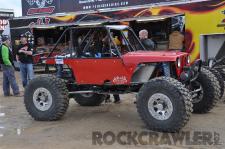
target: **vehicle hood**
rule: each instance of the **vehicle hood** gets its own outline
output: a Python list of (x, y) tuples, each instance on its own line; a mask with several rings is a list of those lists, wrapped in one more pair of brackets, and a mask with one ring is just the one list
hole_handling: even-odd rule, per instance
[(188, 53), (175, 51), (136, 51), (134, 52), (129, 52), (122, 56), (124, 63), (131, 63), (154, 62), (172, 62), (177, 60), (177, 58), (187, 57)]

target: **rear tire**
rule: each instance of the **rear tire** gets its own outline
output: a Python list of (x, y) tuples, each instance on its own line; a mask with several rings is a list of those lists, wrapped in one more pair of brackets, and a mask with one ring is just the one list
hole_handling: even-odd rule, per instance
[(192, 111), (192, 107), (191, 96), (189, 92), (182, 83), (172, 78), (162, 77), (156, 78), (151, 80), (147, 83), (143, 85), (139, 92), (137, 99), (137, 110), (140, 116), (149, 129), (154, 131), (167, 132), (176, 132), (180, 130), (188, 121), (191, 115)]
[(53, 76), (41, 76), (43, 77), (38, 77), (31, 80), (25, 90), (24, 101), (25, 106), (28, 112), (35, 120), (42, 121), (51, 121), (60, 119), (66, 112), (69, 104), (68, 91), (65, 84), (63, 80), (55, 77)]
[(76, 102), (81, 106), (99, 106), (107, 97), (106, 95), (94, 94), (77, 94), (73, 96)]
[(225, 70), (224, 66), (221, 66), (213, 68), (216, 69), (221, 75), (223, 79), (224, 82), (225, 80)]
[(203, 67), (198, 77), (194, 83), (199, 83), (202, 89), (202, 92), (195, 98), (197, 99), (193, 99), (193, 112), (196, 113), (206, 113), (210, 111), (216, 104), (220, 98), (220, 86), (219, 82), (214, 74), (210, 71)]
[(222, 75), (215, 69), (210, 69), (210, 70), (216, 77), (219, 83), (220, 89), (220, 99), (223, 97), (224, 93), (224, 81)]

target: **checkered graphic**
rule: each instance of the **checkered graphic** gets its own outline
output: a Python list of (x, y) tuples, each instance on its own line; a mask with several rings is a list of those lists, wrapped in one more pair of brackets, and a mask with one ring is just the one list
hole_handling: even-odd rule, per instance
[(31, 6), (37, 1), (35, 0), (27, 0), (28, 4)]
[(35, 4), (39, 7), (37, 8), (41, 8), (45, 7), (46, 4), (52, 4), (53, 2), (53, 0), (27, 0), (28, 4), (31, 6), (33, 6)]

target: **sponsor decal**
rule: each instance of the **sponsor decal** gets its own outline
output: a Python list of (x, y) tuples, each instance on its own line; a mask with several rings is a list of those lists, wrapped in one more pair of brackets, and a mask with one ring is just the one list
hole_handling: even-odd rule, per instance
[(225, 30), (225, 11), (224, 9), (221, 13), (224, 15), (224, 19), (216, 26), (218, 27), (224, 27)]
[(56, 60), (55, 58), (55, 63), (59, 65), (63, 65), (64, 63), (63, 57), (57, 56)]
[(53, 2), (53, 0), (26, 0), (31, 7), (32, 5), (36, 4), (38, 8), (44, 8), (46, 4), (47, 4), (51, 5)]
[(29, 9), (28, 8), (27, 15), (41, 14), (48, 13), (53, 13), (55, 9), (55, 6), (50, 6), (48, 5), (52, 5), (54, 0), (26, 0), (30, 7), (34, 7)]
[(128, 82), (126, 76), (117, 76), (113, 78), (113, 83), (116, 84), (124, 84)]

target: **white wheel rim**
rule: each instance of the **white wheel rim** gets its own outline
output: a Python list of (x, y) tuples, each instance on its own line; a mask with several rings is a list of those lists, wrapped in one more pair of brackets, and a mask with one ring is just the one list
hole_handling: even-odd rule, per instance
[(50, 91), (45, 88), (39, 88), (37, 89), (36, 89), (33, 95), (33, 102), (36, 108), (41, 111), (45, 111), (49, 110), (49, 109), (52, 105), (52, 103), (53, 99), (51, 94)]
[(165, 120), (169, 119), (173, 112), (173, 106), (171, 101), (169, 97), (161, 93), (155, 93), (157, 94), (153, 94), (149, 99), (148, 104), (148, 108), (149, 112), (155, 119), (160, 120)]

